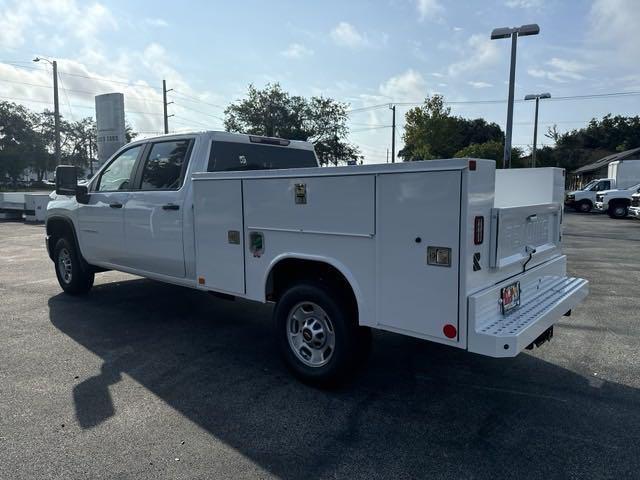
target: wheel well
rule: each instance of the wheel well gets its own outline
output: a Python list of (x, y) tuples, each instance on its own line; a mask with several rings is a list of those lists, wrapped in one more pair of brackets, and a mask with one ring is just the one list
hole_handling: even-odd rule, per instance
[(612, 199), (609, 203), (610, 206), (619, 205), (630, 206), (631, 202), (629, 199), (619, 198), (615, 199)]
[(53, 257), (54, 248), (59, 238), (67, 237), (77, 245), (75, 234), (73, 227), (69, 222), (70, 221), (60, 218), (52, 218), (47, 221), (46, 228), (48, 247), (50, 257)]
[(356, 314), (356, 319), (358, 311), (356, 296), (349, 282), (343, 274), (336, 268), (328, 263), (319, 261), (302, 259), (289, 258), (280, 261), (273, 267), (269, 273), (266, 284), (266, 299), (270, 301), (277, 301), (284, 292), (293, 284), (307, 280), (313, 280), (328, 284), (335, 288), (339, 293), (343, 294)]
[(591, 200), (587, 199), (583, 199), (577, 202), (578, 203), (587, 203), (593, 206), (593, 202)]

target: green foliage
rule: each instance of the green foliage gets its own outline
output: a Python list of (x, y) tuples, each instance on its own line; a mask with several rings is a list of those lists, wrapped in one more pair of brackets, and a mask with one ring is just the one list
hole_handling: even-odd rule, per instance
[[(502, 161), (504, 157), (504, 145), (501, 141), (491, 140), (483, 143), (473, 143), (458, 151), (454, 156), (458, 158), (466, 157), (482, 159), (488, 159), (495, 160), (498, 168), (502, 168)], [(512, 167), (526, 167), (522, 158), (523, 154), (522, 150), (515, 146), (512, 150)]]
[(305, 98), (300, 96), (293, 96), (286, 92), (277, 84), (268, 84), (262, 91), (249, 84), (246, 98), (229, 106), (225, 111), (225, 127), (227, 131), (282, 138), (309, 141), (314, 144), (320, 163), (324, 165), (333, 164), (359, 159), (360, 155), (357, 148), (346, 141), (348, 133), (347, 121), (348, 117), (346, 104), (324, 97)]
[[(53, 171), (56, 165), (55, 152), (55, 133), (53, 112), (46, 110), (41, 113), (35, 113), (18, 104), (0, 100), (0, 182), (8, 180), (16, 182), (27, 168), (36, 173), (38, 182), (42, 180), (47, 172)], [(96, 154), (96, 122), (91, 118), (85, 118), (71, 123), (61, 117), (60, 124), (61, 148), (61, 163), (85, 167), (89, 166), (89, 144), (91, 138), (92, 155), (94, 159)], [(132, 128), (127, 124), (127, 141), (131, 141), (136, 135)]]
[(425, 98), (424, 104), (408, 111), (405, 118), (406, 122), (403, 138), (406, 146), (398, 154), (404, 161), (423, 160), (438, 158), (451, 158), (462, 149), (472, 144), (481, 144), (493, 141), (501, 142), (504, 136), (499, 126), (494, 123), (489, 123), (482, 119), (471, 120), (451, 115), (450, 108), (445, 106), (444, 99), (440, 94)]

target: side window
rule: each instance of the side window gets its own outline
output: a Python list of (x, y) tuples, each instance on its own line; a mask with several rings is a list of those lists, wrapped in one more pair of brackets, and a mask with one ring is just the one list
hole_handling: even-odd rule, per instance
[(213, 141), (208, 166), (208, 171), (233, 171), (317, 167), (317, 162), (314, 151), (284, 146), (276, 146), (237, 142), (223, 142)]
[(167, 190), (181, 188), (183, 169), (187, 160), (187, 154), (191, 140), (189, 139), (161, 142), (153, 144), (144, 165), (141, 188), (143, 190)]
[(143, 146), (139, 145), (123, 152), (111, 162), (107, 168), (102, 171), (96, 190), (99, 191), (109, 191), (128, 190), (132, 188), (133, 170), (138, 156)]
[(600, 182), (597, 189), (599, 191), (609, 190), (610, 188), (610, 182), (608, 181), (602, 181), (604, 182)]

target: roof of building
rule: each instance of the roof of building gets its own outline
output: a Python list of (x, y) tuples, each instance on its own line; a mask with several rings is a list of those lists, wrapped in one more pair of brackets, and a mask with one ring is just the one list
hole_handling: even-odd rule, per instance
[(610, 163), (614, 161), (627, 159), (635, 154), (638, 154), (638, 159), (640, 159), (640, 147), (632, 149), (621, 152), (618, 152), (608, 156), (602, 158), (590, 164), (581, 167), (577, 169), (572, 173), (576, 174), (580, 174), (590, 172), (601, 168), (606, 166)]

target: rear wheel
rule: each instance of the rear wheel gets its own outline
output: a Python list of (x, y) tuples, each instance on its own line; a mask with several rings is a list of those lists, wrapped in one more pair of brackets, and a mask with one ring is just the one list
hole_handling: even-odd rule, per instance
[(292, 286), (283, 293), (274, 310), (274, 323), (278, 347), (287, 365), (297, 377), (306, 382), (320, 386), (332, 386), (347, 380), (365, 360), (368, 354), (371, 337), (368, 329), (358, 327), (354, 308), (343, 296), (326, 285), (311, 282)]
[(608, 212), (610, 217), (613, 218), (619, 219), (621, 218), (625, 218), (628, 214), (628, 208), (626, 205), (622, 204), (615, 204), (610, 206)]
[(93, 285), (94, 279), (94, 273), (83, 267), (76, 249), (74, 243), (66, 238), (61, 238), (56, 243), (54, 251), (54, 264), (58, 281), (62, 289), (67, 293), (74, 295), (78, 295), (87, 293)]
[(576, 211), (583, 213), (587, 213), (591, 211), (593, 207), (592, 203), (591, 202), (587, 200), (583, 200), (578, 203), (575, 207)]

